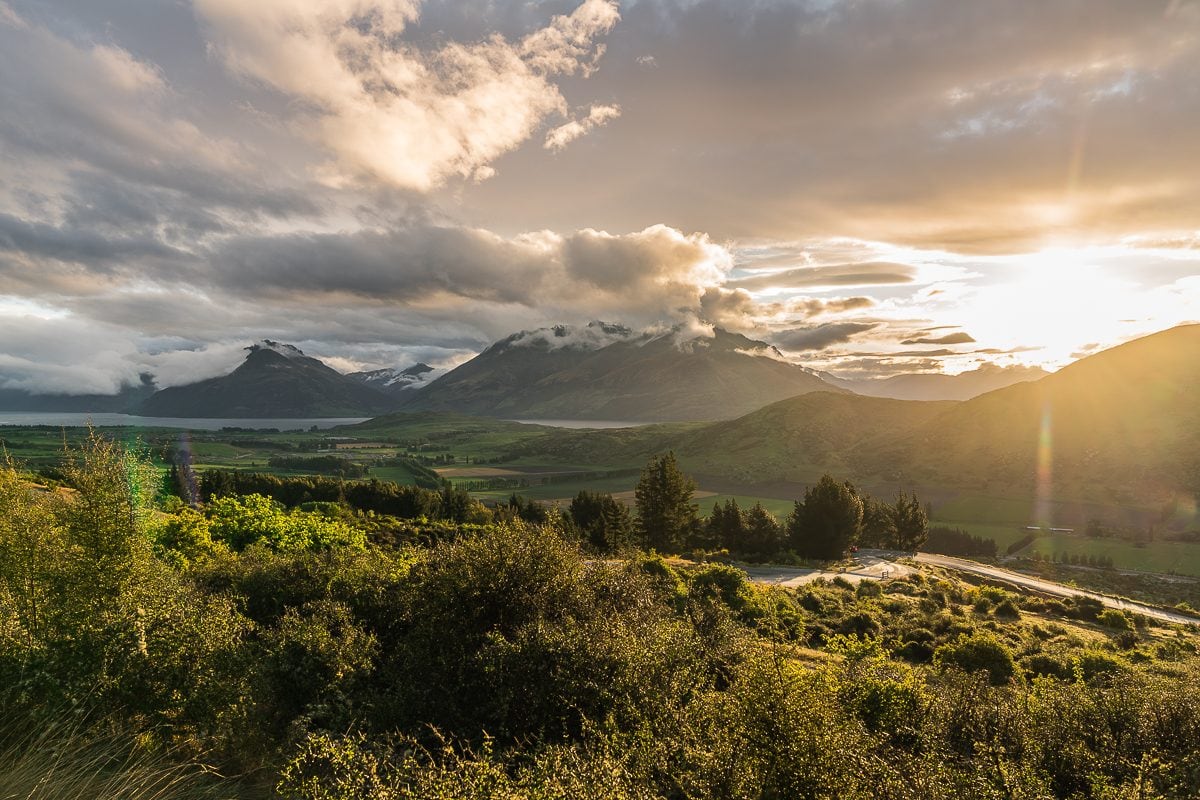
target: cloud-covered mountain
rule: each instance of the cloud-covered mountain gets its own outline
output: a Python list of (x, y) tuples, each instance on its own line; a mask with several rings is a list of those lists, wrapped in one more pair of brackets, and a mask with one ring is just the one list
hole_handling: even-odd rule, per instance
[(409, 390), (422, 387), (435, 378), (438, 370), (426, 363), (418, 363), (403, 369), (387, 368), (349, 373), (347, 376), (377, 390), (392, 394), (400, 394)]
[(239, 418), (369, 416), (390, 410), (395, 403), (386, 394), (335, 370), (290, 345), (264, 340), (247, 348), (248, 354), (242, 363), (230, 374), (193, 383), (164, 389), (154, 394), (141, 405), (140, 412), (146, 416), (176, 417)]
[(683, 334), (683, 329), (638, 334), (625, 327), (594, 322), (582, 329), (564, 325), (513, 334), (404, 400), (404, 411), (451, 411), (497, 417), (528, 419), (635, 420), (647, 421), (723, 419), (737, 416), (783, 398), (813, 391), (840, 391), (805, 368), (787, 361), (771, 345), (716, 328), (709, 337)]

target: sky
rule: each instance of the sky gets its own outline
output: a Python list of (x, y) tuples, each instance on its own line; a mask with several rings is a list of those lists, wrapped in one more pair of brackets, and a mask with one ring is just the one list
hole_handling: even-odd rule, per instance
[(716, 325), (772, 343), (791, 360), (848, 377), (1062, 364), (1125, 340), (1200, 318), (1200, 7), (1198, 0), (632, 0), (0, 0), (0, 387), (45, 392), (113, 392), (149, 371), (163, 387), (227, 372), (259, 338), (290, 342), (344, 371), (426, 363), (448, 368), (516, 330), (593, 320), (706, 334)]

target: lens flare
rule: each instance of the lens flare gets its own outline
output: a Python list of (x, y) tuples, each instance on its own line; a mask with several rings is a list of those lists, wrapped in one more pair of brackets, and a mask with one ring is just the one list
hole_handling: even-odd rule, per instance
[(1052, 412), (1050, 404), (1044, 404), (1037, 446), (1036, 491), (1034, 514), (1034, 523), (1046, 529), (1051, 528), (1052, 470), (1053, 445)]
[(178, 473), (178, 490), (186, 503), (193, 506), (198, 504), (199, 494), (193, 463), (190, 436), (186, 431), (180, 434), (176, 454), (176, 466)]

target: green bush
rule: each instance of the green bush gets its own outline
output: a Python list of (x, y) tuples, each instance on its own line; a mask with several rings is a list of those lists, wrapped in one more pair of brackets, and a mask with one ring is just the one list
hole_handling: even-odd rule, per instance
[(969, 673), (986, 672), (992, 685), (1002, 685), (1010, 681), (1014, 674), (1014, 664), (1011, 652), (1001, 641), (988, 634), (979, 633), (971, 636), (963, 636), (954, 642), (938, 648), (935, 653), (935, 661), (939, 667), (955, 667)]

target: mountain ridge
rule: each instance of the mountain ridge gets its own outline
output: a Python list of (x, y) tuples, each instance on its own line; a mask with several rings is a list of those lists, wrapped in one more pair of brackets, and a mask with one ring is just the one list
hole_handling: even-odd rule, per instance
[(593, 323), (583, 330), (564, 326), (520, 332), (495, 343), (475, 357), (404, 399), (402, 411), (449, 411), (513, 419), (599, 419), (645, 421), (680, 421), (731, 418), (780, 399), (811, 391), (846, 391), (824, 381), (811, 370), (786, 361), (772, 345), (717, 328), (712, 336), (680, 340), (678, 331), (637, 334), (622, 326)]
[(282, 418), (371, 416), (392, 410), (395, 402), (382, 392), (340, 373), (317, 359), (307, 356), (295, 346), (264, 340), (246, 348), (248, 354), (240, 365), (229, 374), (188, 384), (162, 389), (141, 403), (138, 412), (146, 416), (214, 418), (228, 417), (261, 418), (278, 417)]

